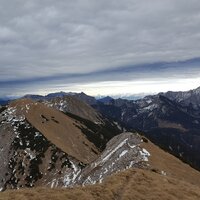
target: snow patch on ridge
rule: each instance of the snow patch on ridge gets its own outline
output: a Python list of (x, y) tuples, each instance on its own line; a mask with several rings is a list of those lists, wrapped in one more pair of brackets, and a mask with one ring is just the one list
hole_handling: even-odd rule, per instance
[(128, 151), (129, 150), (124, 150), (119, 156), (119, 158), (123, 157)]
[(149, 158), (150, 154), (147, 150), (143, 148), (142, 151), (139, 151), (140, 153), (143, 158), (143, 160), (147, 162), (148, 160), (148, 156)]
[(93, 184), (99, 182), (101, 183), (106, 177), (111, 175), (114, 173), (128, 169), (132, 167), (147, 167), (148, 165), (148, 158), (151, 154), (145, 149), (140, 147), (140, 145), (142, 141), (140, 136), (136, 134), (132, 133), (123, 133), (123, 134), (116, 136), (108, 142), (106, 148), (103, 152), (100, 157), (84, 169), (83, 170), (80, 174), (77, 179), (77, 183), (82, 185)]
[[(126, 139), (120, 143), (117, 147), (109, 152), (108, 155), (107, 155), (102, 159), (101, 163), (103, 163), (109, 159), (112, 155), (114, 153), (125, 144), (128, 139), (129, 138)], [(102, 157), (104, 156), (103, 154)]]
[(56, 99), (56, 102), (54, 102), (44, 101), (44, 104), (49, 107), (54, 108), (62, 112), (66, 112), (68, 107), (68, 104), (66, 100), (60, 99), (61, 100)]

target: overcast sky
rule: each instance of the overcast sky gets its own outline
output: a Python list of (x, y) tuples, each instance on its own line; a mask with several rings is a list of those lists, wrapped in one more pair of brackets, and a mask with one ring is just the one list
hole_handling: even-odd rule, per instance
[(170, 90), (185, 90), (200, 86), (200, 59), (193, 59), (200, 57), (200, 0), (97, 0), (0, 0), (0, 97), (20, 95), (27, 93), (37, 93), (44, 94), (55, 91), (83, 91), (92, 95), (103, 94), (121, 94), (152, 93)]

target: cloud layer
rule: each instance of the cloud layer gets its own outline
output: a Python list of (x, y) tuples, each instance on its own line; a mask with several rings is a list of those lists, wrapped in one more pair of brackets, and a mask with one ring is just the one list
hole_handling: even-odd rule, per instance
[[(176, 65), (178, 64), (163, 67), (162, 62), (168, 62), (172, 63), (197, 57), (200, 57), (200, 16), (199, 12), (200, 8), (200, 0), (147, 0), (126, 0), (122, 1), (118, 0), (103, 0), (99, 1), (95, 0), (60, 0), (55, 2), (54, 0), (17, 0), (13, 1), (9, 0), (1, 0), (0, 11), (0, 96), (12, 95), (38, 89), (41, 92), (47, 85), (49, 88), (57, 88), (61, 85), (70, 86), (91, 82), (116, 81), (124, 81), (128, 80), (135, 81), (139, 79), (147, 80), (160, 78), (163, 72), (165, 73), (164, 77), (171, 76), (176, 77), (176, 73), (182, 71), (182, 76), (177, 78), (186, 78), (190, 76), (197, 78), (200, 72), (199, 65)], [(144, 67), (142, 63), (147, 63), (149, 67)]]

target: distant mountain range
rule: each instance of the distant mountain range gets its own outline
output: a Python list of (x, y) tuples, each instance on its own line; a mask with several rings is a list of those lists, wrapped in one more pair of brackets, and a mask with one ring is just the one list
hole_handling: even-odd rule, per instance
[(67, 92), (69, 93), (63, 92), (58, 92), (56, 93), (51, 93), (45, 96), (39, 95), (31, 95), (31, 94), (23, 96), (22, 98), (28, 98), (34, 100), (45, 100), (52, 99), (58, 97), (62, 98), (63, 97), (68, 96), (72, 96), (76, 97), (76, 98), (81, 100), (90, 105), (95, 104), (96, 102), (96, 101), (95, 97), (93, 97), (89, 96), (82, 92), (81, 93), (77, 93)]
[(8, 104), (10, 100), (6, 99), (0, 99), (0, 105), (4, 105)]
[(146, 97), (135, 101), (131, 101), (122, 99), (111, 99), (110, 101), (98, 103), (92, 106), (104, 116), (115, 121), (128, 130), (137, 130), (142, 132), (150, 139), (158, 145), (186, 162), (190, 163), (194, 168), (200, 169), (200, 150), (199, 146), (200, 142), (200, 88), (199, 88), (185, 92), (173, 92), (161, 93), (157, 95), (147, 96)]
[[(60, 91), (62, 92), (50, 93), (48, 94), (43, 96), (43, 95), (32, 94), (28, 94), (19, 98), (29, 98), (33, 100), (41, 100), (50, 99), (56, 97), (72, 96), (76, 96), (78, 98), (83, 99), (84, 96), (90, 99), (88, 103), (92, 104), (96, 103), (95, 99), (101, 101), (107, 98), (116, 99), (120, 98), (130, 100), (135, 100), (140, 99), (146, 96), (145, 94), (127, 95), (115, 95), (111, 97), (109, 96), (97, 96), (93, 97), (89, 96), (82, 92), (80, 93), (70, 92), (66, 92)], [(11, 101), (15, 99), (17, 99), (20, 97), (13, 97), (11, 98), (0, 98), (0, 105), (5, 105), (7, 104)]]

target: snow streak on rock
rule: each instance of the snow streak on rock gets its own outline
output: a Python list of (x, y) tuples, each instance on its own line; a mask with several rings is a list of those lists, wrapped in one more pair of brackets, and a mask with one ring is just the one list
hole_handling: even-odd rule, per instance
[(18, 108), (9, 106), (4, 111), (0, 113), (0, 158), (1, 162), (0, 167), (0, 178), (1, 176), (0, 188), (4, 189), (7, 188), (17, 189), (23, 187), (33, 187), (39, 184), (46, 185), (52, 187), (58, 187), (66, 185), (65, 178), (67, 175), (70, 179), (70, 184), (72, 184), (75, 179), (80, 172), (82, 168), (82, 163), (78, 161), (72, 157), (63, 152), (53, 144), (45, 138), (43, 134), (33, 127), (26, 119), (25, 114), (29, 112), (32, 104), (25, 104), (22, 108)]
[(96, 160), (84, 169), (83, 170), (81, 174), (77, 177), (77, 183), (80, 184), (85, 185), (90, 184), (94, 184), (97, 182), (101, 182), (108, 176), (114, 173), (133, 167), (139, 167), (146, 168), (148, 165), (147, 161), (150, 154), (146, 149), (140, 147), (141, 139), (142, 138), (138, 135), (133, 133), (124, 133), (115, 137), (109, 142), (108, 143), (106, 148), (97, 160)]

